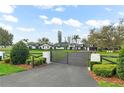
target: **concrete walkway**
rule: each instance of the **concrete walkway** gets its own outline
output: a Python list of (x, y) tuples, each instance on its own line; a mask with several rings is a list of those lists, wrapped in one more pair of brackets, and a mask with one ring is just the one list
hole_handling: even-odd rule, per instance
[(27, 71), (17, 73), (5, 76), (0, 77), (0, 87), (96, 87), (98, 86), (95, 80), (92, 79), (88, 73), (87, 67), (75, 66), (64, 64), (54, 63), (47, 66), (41, 67), (40, 67)]

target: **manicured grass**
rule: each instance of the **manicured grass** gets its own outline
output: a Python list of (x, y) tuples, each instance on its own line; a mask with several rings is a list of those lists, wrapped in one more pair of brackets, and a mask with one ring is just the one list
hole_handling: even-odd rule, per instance
[(124, 87), (121, 85), (117, 84), (104, 81), (99, 81), (98, 84), (100, 87)]
[(13, 73), (24, 71), (25, 69), (14, 65), (8, 64), (0, 63), (0, 76), (1, 76)]
[(106, 52), (97, 52), (101, 54), (101, 55), (112, 56), (118, 56), (120, 54), (117, 52), (108, 53)]
[[(117, 52), (108, 53), (105, 51), (103, 52), (97, 52), (100, 53), (101, 55), (110, 56), (119, 56), (119, 53)], [(118, 58), (105, 58), (110, 60), (111, 60), (111, 61), (119, 63), (118, 62)], [(102, 63), (104, 64), (108, 64), (108, 61), (103, 60)]]

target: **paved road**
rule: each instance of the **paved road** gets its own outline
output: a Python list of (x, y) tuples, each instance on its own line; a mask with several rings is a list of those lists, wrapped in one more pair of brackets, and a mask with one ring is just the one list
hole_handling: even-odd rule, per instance
[(54, 63), (43, 67), (39, 67), (31, 70), (17, 73), (6, 76), (4, 76), (0, 77), (0, 86), (3, 87), (96, 87), (98, 86), (96, 82), (97, 81), (95, 81), (89, 76), (88, 72), (87, 67), (75, 66), (64, 64)]

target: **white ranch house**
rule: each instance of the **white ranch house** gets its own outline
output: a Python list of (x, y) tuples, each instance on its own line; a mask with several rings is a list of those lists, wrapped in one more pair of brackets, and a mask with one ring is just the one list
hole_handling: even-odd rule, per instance
[(43, 44), (39, 46), (39, 50), (40, 49), (46, 50), (51, 49), (52, 46), (49, 44)]
[(69, 44), (66, 42), (62, 42), (61, 44), (57, 43), (52, 45), (53, 44), (45, 44), (37, 45), (39, 44), (31, 45), (27, 46), (32, 49), (41, 49), (45, 50), (54, 49), (61, 49), (74, 50), (76, 49), (81, 50), (85, 49), (84, 45), (82, 44), (71, 43)]

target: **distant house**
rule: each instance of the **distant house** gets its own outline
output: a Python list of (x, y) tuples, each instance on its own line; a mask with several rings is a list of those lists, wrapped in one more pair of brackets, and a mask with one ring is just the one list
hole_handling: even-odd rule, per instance
[(39, 47), (39, 49), (47, 50), (52, 48), (52, 45), (48, 44), (41, 44)]
[(29, 42), (28, 44), (28, 48), (31, 49), (38, 49), (39, 44), (34, 42)]
[(66, 42), (61, 42), (63, 43), (58, 43), (54, 44), (52, 49), (67, 49), (68, 45), (68, 43)]
[(84, 49), (84, 45), (82, 44), (81, 44), (72, 43), (68, 45), (68, 49), (73, 50), (77, 50), (75, 49), (79, 50), (83, 50)]

